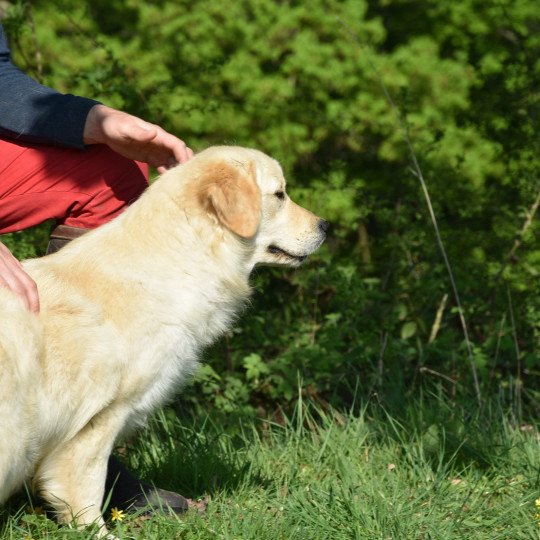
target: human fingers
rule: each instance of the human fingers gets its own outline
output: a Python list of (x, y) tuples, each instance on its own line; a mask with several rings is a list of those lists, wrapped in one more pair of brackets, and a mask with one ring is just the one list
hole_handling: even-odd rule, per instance
[(193, 156), (193, 152), (182, 140), (178, 139), (179, 142), (174, 149), (174, 153), (177, 163), (185, 163), (190, 160)]
[(8, 288), (22, 299), (27, 309), (35, 314), (39, 314), (40, 306), (37, 285), (22, 268), (13, 267), (6, 272), (0, 275), (0, 284)]
[(131, 117), (132, 122), (125, 122), (121, 131), (121, 136), (114, 143), (111, 136), (109, 145), (124, 155), (146, 162), (155, 167), (162, 173), (180, 163), (186, 163), (193, 155), (192, 150), (179, 138), (169, 133), (159, 126), (144, 121), (135, 117)]
[(4, 245), (0, 243), (0, 285), (9, 289), (20, 297), (24, 302), (28, 310), (34, 313), (39, 313), (40, 306), (37, 286), (33, 279), (25, 272), (22, 266), (19, 262), (9, 251)]
[(177, 138), (169, 134), (166, 134), (167, 136), (163, 138), (161, 142), (169, 145), (168, 155), (166, 157), (165, 163), (157, 166), (158, 173), (162, 174), (179, 164), (185, 163), (193, 157), (194, 153), (192, 149), (186, 146), (184, 142)]
[(156, 144), (162, 145), (171, 152), (165, 165), (168, 169), (179, 163), (186, 163), (193, 155), (192, 150), (188, 147), (184, 141), (160, 128), (155, 140)]
[[(174, 158), (170, 158), (166, 166), (158, 166), (157, 171), (161, 174), (163, 174), (177, 165), (183, 162)], [(186, 147), (186, 157), (180, 159), (184, 159), (183, 163), (190, 160), (194, 156), (194, 152), (188, 147)]]

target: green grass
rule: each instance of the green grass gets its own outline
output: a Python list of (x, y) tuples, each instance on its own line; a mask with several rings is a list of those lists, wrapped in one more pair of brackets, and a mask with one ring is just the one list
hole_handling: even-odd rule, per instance
[[(540, 497), (540, 443), (537, 426), (519, 424), (495, 406), (479, 415), (431, 396), (389, 414), (379, 404), (371, 404), (358, 413), (340, 413), (300, 403), (294, 415), (276, 422), (215, 416), (179, 422), (171, 410), (160, 414), (128, 452), (130, 464), (161, 487), (177, 490), (194, 499), (208, 498), (207, 511), (201, 515), (192, 510), (180, 518), (156, 517), (149, 519), (131, 517), (110, 526), (118, 537), (148, 539), (355, 539), (538, 539), (540, 530), (534, 500)], [(60, 527), (47, 518), (27, 513), (13, 504), (3, 512), (2, 538), (91, 538), (91, 533)]]

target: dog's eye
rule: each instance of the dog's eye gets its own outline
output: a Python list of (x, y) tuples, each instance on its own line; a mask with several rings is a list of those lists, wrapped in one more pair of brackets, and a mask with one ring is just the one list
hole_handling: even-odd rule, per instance
[(285, 195), (284, 191), (278, 191), (273, 194), (280, 200), (284, 200), (285, 196)]

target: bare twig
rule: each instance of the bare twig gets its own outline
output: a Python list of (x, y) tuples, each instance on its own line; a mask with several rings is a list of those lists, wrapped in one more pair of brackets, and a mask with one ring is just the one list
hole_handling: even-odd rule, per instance
[(507, 294), (511, 325), (516, 357), (516, 380), (515, 395), (518, 414), (518, 418), (521, 419), (521, 390), (522, 386), (521, 371), (522, 369), (520, 352), (516, 328), (510, 287), (507, 284)]
[(448, 298), (448, 294), (445, 293), (441, 301), (437, 310), (436, 316), (433, 324), (428, 342), (430, 344), (434, 342), (436, 338), (441, 325), (442, 317)]
[(494, 356), (492, 366), (489, 375), (488, 380), (491, 382), (494, 376), (500, 351), (501, 343), (502, 338), (504, 334), (504, 326), (506, 322), (506, 311), (503, 315), (499, 325), (499, 329), (497, 333), (497, 339)]
[(369, 238), (366, 226), (363, 222), (360, 222), (358, 226), (358, 244), (360, 251), (363, 265), (369, 265), (371, 261), (371, 255), (369, 243)]
[(380, 387), (382, 386), (384, 371), (384, 357), (387, 345), (388, 339), (388, 332), (384, 331), (381, 336), (381, 347), (378, 362), (378, 386)]
[[(481, 392), (478, 377), (467, 326), (459, 294), (450, 263), (443, 243), (427, 186), (420, 167), (409, 136), (408, 127), (402, 114), (389, 92), (377, 68), (367, 55), (367, 60), (381, 86), (382, 90), (397, 119), (400, 128), (403, 134), (409, 153), (412, 164), (411, 170), (418, 179), (420, 183), (426, 202), (428, 210), (435, 232), (437, 242), (447, 270), (452, 287), (460, 321), (462, 328), (473, 378), (476, 395), (479, 405), (482, 404)], [(343, 20), (339, 19), (341, 23), (353, 40), (361, 49), (365, 48), (351, 29)]]
[(525, 234), (532, 224), (535, 215), (540, 205), (540, 190), (539, 190), (535, 200), (530, 208), (526, 213), (526, 218), (524, 223), (521, 229), (517, 234), (514, 241), (513, 245), (506, 257), (503, 265), (496, 276), (497, 280), (503, 273), (506, 269), (509, 263), (514, 259), (516, 251), (518, 250), (522, 243)]
[(516, 239), (512, 248), (507, 257), (509, 260), (513, 258), (517, 250), (520, 246), (524, 235), (531, 225), (534, 217), (537, 210), (540, 205), (540, 189), (533, 204), (527, 213), (527, 216), (523, 226)]
[(451, 378), (446, 375), (426, 367), (420, 367), (420, 372), (424, 373), (428, 373), (437, 376), (446, 380), (454, 385), (457, 385), (458, 383), (457, 381)]

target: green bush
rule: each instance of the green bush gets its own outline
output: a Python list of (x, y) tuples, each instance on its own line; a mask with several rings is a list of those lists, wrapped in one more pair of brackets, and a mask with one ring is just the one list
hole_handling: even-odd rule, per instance
[[(359, 380), (365, 389), (397, 388), (413, 390), (426, 376), (446, 380), (449, 391), (472, 389), (470, 361), (476, 365), (484, 393), (516, 388), (529, 405), (537, 404), (540, 342), (538, 224), (532, 216), (540, 189), (540, 141), (538, 137), (540, 61), (540, 13), (534, 0), (465, 0), (458, 2), (387, 0), (315, 0), (311, 2), (252, 0), (222, 3), (209, 0), (140, 2), (133, 0), (92, 1), (56, 0), (13, 5), (6, 20), (18, 64), (50, 86), (98, 99), (160, 123), (199, 150), (211, 144), (237, 144), (258, 147), (283, 162), (292, 196), (332, 222), (332, 233), (325, 247), (299, 272), (262, 271), (256, 275), (254, 304), (238, 327), (209, 353), (192, 398), (203, 392), (214, 405), (228, 410), (239, 406), (268, 409), (294, 399), (299, 374), (306, 392), (322, 401), (348, 402)], [(467, 354), (458, 311), (418, 179), (413, 173), (404, 133), (385, 93), (394, 99), (424, 175), (459, 290), (470, 335), (472, 355)]]

